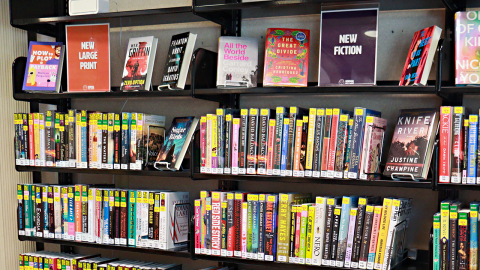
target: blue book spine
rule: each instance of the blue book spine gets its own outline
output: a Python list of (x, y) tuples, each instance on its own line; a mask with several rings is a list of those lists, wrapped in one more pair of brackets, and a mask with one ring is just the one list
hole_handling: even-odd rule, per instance
[(259, 242), (259, 204), (258, 199), (253, 201), (252, 210), (252, 251), (253, 259), (257, 259), (257, 255)]
[(440, 213), (436, 213), (433, 218), (434, 218), (433, 223), (433, 270), (440, 270)]
[(277, 233), (278, 229), (277, 227), (278, 225), (277, 221), (278, 217), (278, 195), (275, 195), (275, 200), (273, 210), (273, 244), (272, 249), (273, 257), (273, 261), (276, 261), (277, 241)]
[[(88, 162), (87, 155), (88, 147), (87, 143), (88, 139), (87, 132), (87, 120), (86, 111), (83, 111), (82, 109), (82, 113), (81, 120), (82, 121), (81, 128), (81, 162), (85, 164)], [(86, 168), (86, 164), (82, 167)]]
[(476, 184), (476, 161), (477, 155), (476, 155), (478, 139), (478, 115), (470, 115), (469, 118), (469, 126), (470, 124), (469, 133), (468, 158), (468, 165), (467, 184)]
[(125, 113), (122, 113), (122, 124), (121, 131), (122, 129), (121, 138), (121, 158), (120, 156), (121, 169), (128, 169), (128, 168), (130, 161), (130, 143), (131, 139), (130, 136), (131, 116), (132, 114), (127, 112), (123, 112)]
[(107, 189), (105, 192), (104, 190), (103, 205), (103, 230), (102, 243), (104, 244), (108, 244), (109, 242), (109, 234), (110, 236), (109, 227), (109, 215), (110, 211), (109, 204), (109, 193)]
[[(281, 158), (281, 166), (280, 171), (281, 169), (281, 176), (285, 176), (286, 170), (287, 161), (288, 143), (288, 138), (289, 122), (287, 121), (285, 121), (283, 125), (282, 145)], [(284, 118), (287, 119), (289, 118)]]
[(336, 267), (343, 267), (346, 252), (348, 231), (350, 218), (350, 211), (352, 207), (358, 207), (358, 196), (344, 196), (342, 200), (342, 209), (340, 219), (340, 224), (339, 229), (338, 240), (337, 251), (331, 251), (333, 252), (337, 252), (337, 256)]
[[(43, 203), (44, 217), (43, 215), (44, 223), (44, 229), (43, 227), (44, 233), (44, 238), (46, 233), (47, 237), (48, 237), (49, 229), (49, 213), (48, 200), (48, 196), (47, 192), (45, 192), (42, 194), (43, 198)], [(47, 187), (42, 187), (45, 188)]]
[[(475, 270), (473, 269), (478, 269), (478, 217), (479, 203), (477, 202), (472, 202), (470, 206), (470, 259), (469, 257), (470, 263), (470, 269)], [(434, 238), (435, 236), (435, 223), (434, 225)], [(438, 227), (438, 234), (440, 234), (440, 230)], [(437, 243), (439, 244), (439, 238)], [(435, 255), (436, 253), (434, 253), (434, 257)], [(437, 270), (439, 269), (435, 269), (433, 270)], [(439, 249), (438, 252), (439, 254)], [(434, 251), (435, 252), (435, 248)]]

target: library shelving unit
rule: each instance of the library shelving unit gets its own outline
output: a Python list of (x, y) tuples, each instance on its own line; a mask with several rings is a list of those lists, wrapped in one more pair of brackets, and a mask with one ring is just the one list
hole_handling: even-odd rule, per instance
[[(379, 81), (376, 86), (350, 87), (318, 87), (315, 82), (304, 88), (262, 87), (243, 89), (217, 89), (215, 85), (217, 53), (202, 49), (197, 49), (192, 60), (191, 71), (191, 84), (181, 91), (120, 92), (118, 86), (107, 93), (57, 93), (53, 94), (29, 93), (21, 91), (26, 61), (25, 57), (18, 57), (12, 65), (13, 83), (13, 99), (30, 103), (30, 112), (38, 112), (40, 103), (57, 105), (57, 109), (63, 111), (71, 109), (71, 99), (92, 99), (141, 98), (155, 99), (170, 98), (194, 98), (218, 102), (220, 107), (240, 108), (240, 96), (257, 95), (267, 96), (286, 95), (339, 95), (359, 93), (392, 94), (411, 95), (420, 94), (442, 99), (443, 105), (462, 105), (463, 94), (480, 94), (480, 88), (454, 87), (454, 30), (453, 13), (475, 5), (474, 0), (405, 0), (401, 1), (380, 0), (380, 11), (445, 8), (444, 42), (437, 49), (436, 80), (423, 87), (399, 87), (398, 82), (386, 81)], [(239, 0), (193, 0), (192, 6), (103, 13), (94, 15), (68, 16), (66, 0), (39, 0), (34, 2), (25, 0), (10, 0), (10, 21), (12, 26), (27, 31), (30, 42), (36, 40), (37, 33), (54, 37), (58, 41), (65, 42), (65, 24), (110, 22), (111, 27), (140, 26), (158, 24), (191, 23), (209, 21), (220, 25), (221, 35), (232, 36), (240, 36), (242, 31), (242, 20), (252, 18), (267, 18), (271, 17), (320, 14), (323, 5), (362, 5), (367, 3), (356, 0), (300, 0), (264, 1), (243, 3)], [(124, 170), (109, 170), (16, 166), (16, 171), (33, 171), (33, 183), (42, 183), (41, 172), (58, 172), (58, 184), (73, 184), (72, 173), (91, 174), (151, 176), (159, 177), (176, 177), (189, 178), (193, 181), (218, 180), (221, 188), (233, 190), (239, 181), (253, 181), (295, 183), (309, 183), (334, 185), (375, 186), (391, 188), (394, 195), (395, 188), (406, 188), (432, 190), (438, 191), (438, 200), (454, 195), (456, 190), (465, 189), (480, 189), (479, 186), (437, 184), (437, 176), (438, 150), (435, 151), (428, 180), (424, 182), (408, 181), (394, 181), (386, 178), (376, 181), (340, 180), (325, 178), (300, 178), (296, 177), (213, 175), (199, 173), (198, 158), (195, 158), (194, 142), (190, 147), (191, 157), (183, 162), (184, 171), (170, 172), (151, 170), (136, 171)], [(38, 249), (43, 249), (43, 243), (51, 243), (60, 244), (63, 252), (72, 252), (74, 246), (92, 247), (208, 260), (228, 264), (242, 264), (269, 267), (299, 269), (332, 269), (334, 268), (291, 264), (287, 264), (194, 254), (192, 239), (187, 250), (160, 250), (112, 245), (100, 245), (89, 243), (32, 237), (18, 236), (19, 241), (36, 241)], [(431, 252), (427, 250), (419, 250), (417, 254), (418, 260), (407, 259), (394, 269), (432, 269)], [(62, 82), (62, 89), (66, 89), (66, 75), (64, 71)], [(442, 72), (442, 67), (449, 67), (448, 72)], [(198, 133), (194, 140), (198, 140)]]

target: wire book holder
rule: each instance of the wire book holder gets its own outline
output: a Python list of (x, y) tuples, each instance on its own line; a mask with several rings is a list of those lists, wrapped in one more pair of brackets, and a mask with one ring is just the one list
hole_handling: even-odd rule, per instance
[[(417, 182), (423, 181), (426, 179), (423, 179), (415, 178), (413, 174), (409, 173), (392, 173), (391, 176), (392, 180), (399, 181), (407, 179), (410, 179)], [(437, 147), (436, 147), (439, 141), (437, 140), (436, 139), (432, 147), (432, 151), (431, 156), (434, 156), (434, 151), (438, 151)], [(432, 166), (429, 166), (429, 170), (434, 176), (435, 172), (433, 170)], [(430, 162), (432, 162), (432, 160), (434, 159), (430, 158)]]

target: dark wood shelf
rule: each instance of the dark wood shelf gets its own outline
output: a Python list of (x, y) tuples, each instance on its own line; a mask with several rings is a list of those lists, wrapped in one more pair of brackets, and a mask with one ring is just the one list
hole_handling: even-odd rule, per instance
[(296, 183), (328, 184), (335, 185), (369, 186), (397, 187), (408, 188), (433, 189), (432, 182), (428, 181), (417, 182), (415, 181), (396, 181), (387, 179), (371, 181), (361, 180), (350, 180), (346, 179), (324, 178), (296, 177), (269, 176), (259, 175), (239, 175), (219, 174), (193, 173), (193, 180), (219, 180), (242, 181), (250, 181), (273, 182)]
[(40, 172), (46, 172), (69, 173), (96, 174), (122, 175), (144, 176), (165, 177), (176, 177), (191, 178), (191, 174), (190, 170), (180, 171), (175, 172), (171, 171), (161, 171), (152, 169), (148, 170), (128, 170), (90, 169), (65, 168), (59, 167), (46, 167), (24, 166), (19, 166), (15, 166), (17, 171), (22, 172), (31, 172), (35, 171)]
[(478, 86), (455, 86), (441, 87), (440, 93), (451, 94), (480, 94), (480, 85)]
[(43, 243), (50, 243), (62, 245), (84, 247), (95, 248), (124, 251), (135, 252), (140, 253), (162, 255), (180, 257), (190, 258), (192, 256), (187, 249), (181, 250), (164, 250), (148, 248), (141, 248), (128, 246), (116, 245), (107, 245), (85, 242), (70, 241), (57, 239), (46, 238), (25, 236), (18, 236), (19, 241), (31, 241)]
[(453, 183), (447, 184), (442, 184), (438, 183), (436, 186), (436, 189), (439, 190), (465, 190), (480, 191), (480, 185), (476, 184), (451, 184)]

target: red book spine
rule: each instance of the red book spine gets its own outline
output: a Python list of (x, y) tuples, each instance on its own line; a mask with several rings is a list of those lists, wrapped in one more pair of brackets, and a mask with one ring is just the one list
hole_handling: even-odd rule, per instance
[[(95, 218), (94, 222), (95, 230), (95, 237), (94, 241), (98, 243), (99, 240), (100, 239), (102, 238), (100, 224), (101, 220), (101, 207), (103, 202), (102, 199), (103, 199), (101, 195), (98, 195), (98, 193), (102, 194), (103, 191), (101, 190), (97, 190), (97, 192), (95, 200)], [(101, 240), (99, 243), (102, 243)]]
[(269, 134), (267, 146), (267, 175), (273, 175), (273, 165), (274, 157), (273, 159), (274, 153), (275, 137), (276, 119), (270, 119), (269, 122), (269, 129), (268, 134)]
[(35, 149), (34, 130), (34, 115), (33, 113), (29, 113), (28, 116), (28, 122), (29, 142), (29, 152), (30, 166), (34, 166), (35, 154)]
[(339, 116), (339, 109), (333, 109), (333, 114), (332, 118), (330, 142), (328, 153), (327, 173), (327, 177), (332, 178), (334, 177), (335, 163), (336, 145), (338, 128)]
[(200, 125), (200, 140), (201, 158), (201, 173), (205, 173), (206, 157), (206, 116), (202, 116), (201, 118)]
[(234, 226), (235, 230), (234, 235), (234, 257), (242, 257), (242, 244), (241, 246), (242, 238), (242, 205), (245, 199), (246, 193), (235, 193), (234, 208)]
[(296, 218), (295, 235), (295, 250), (294, 252), (295, 258), (298, 258), (300, 251), (300, 242), (301, 224), (301, 213), (302, 215), (301, 205), (297, 206)]
[(200, 254), (201, 252), (201, 236), (200, 238), (201, 233), (200, 232), (201, 228), (200, 221), (201, 204), (201, 200), (200, 199), (196, 199), (194, 203), (195, 211), (195, 254)]
[(452, 143), (452, 108), (449, 106), (442, 106), (440, 110), (440, 147), (439, 170), (439, 183), (450, 183), (451, 167)]
[(220, 256), (221, 254), (221, 220), (222, 222), (221, 215), (221, 203), (220, 192), (212, 192), (212, 207), (211, 226), (212, 248), (212, 255), (216, 256)]

